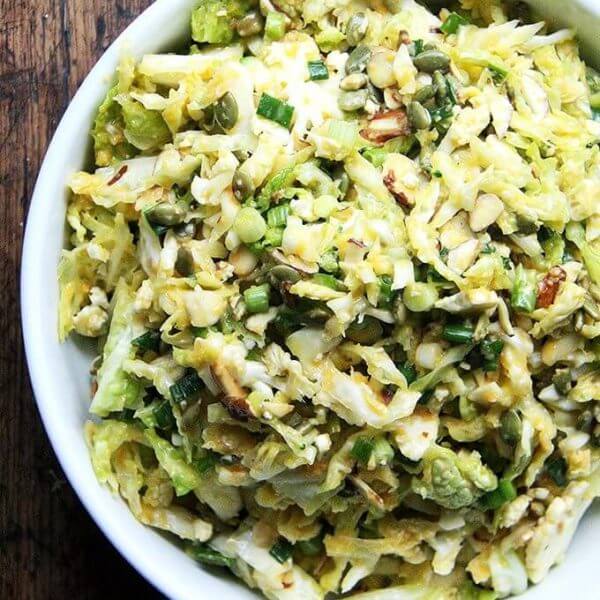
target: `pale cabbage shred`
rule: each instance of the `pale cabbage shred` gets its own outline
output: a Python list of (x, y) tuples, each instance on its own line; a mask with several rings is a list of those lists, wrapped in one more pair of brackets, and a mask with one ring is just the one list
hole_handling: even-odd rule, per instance
[[(360, 592), (355, 598), (492, 598), (521, 593), (562, 559), (578, 522), (598, 490), (600, 394), (600, 128), (581, 60), (571, 31), (547, 35), (543, 22), (528, 26), (509, 20), (500, 1), (461, 0), (475, 23), (448, 35), (436, 32), (449, 11), (434, 15), (411, 0), (381, 3), (307, 0), (278, 4), (296, 30), (273, 42), (256, 37), (183, 55), (153, 55), (121, 63), (118, 85), (101, 109), (94, 134), (98, 170), (73, 175), (67, 217), (72, 237), (60, 263), (60, 339), (74, 332), (103, 340), (92, 408), (98, 418), (85, 427), (97, 478), (122, 494), (138, 520), (186, 539), (192, 553), (214, 551), (248, 584), (274, 599), (318, 599), (330, 592)], [(343, 34), (348, 18), (358, 10), (367, 13), (369, 25), (364, 43), (396, 55), (383, 110), (403, 108), (431, 78), (415, 70), (398, 32), (448, 53), (459, 95), (448, 127), (418, 132), (418, 146), (409, 157), (391, 152), (375, 166), (360, 154), (369, 145), (357, 133), (368, 125), (366, 114), (344, 113), (337, 104), (349, 50)], [(290, 201), (280, 248), (245, 249), (233, 227), (240, 205), (231, 188), (238, 167), (258, 190), (287, 168), (287, 183), (268, 202)], [(288, 287), (282, 298), (294, 308), (291, 314), (272, 291), (269, 311), (249, 316), (242, 291), (263, 281), (274, 259), (298, 270), (300, 281)], [(524, 266), (535, 287), (559, 264), (562, 274), (550, 303), (524, 315), (513, 308), (509, 297), (517, 276), (514, 265)], [(504, 342), (497, 366), (486, 373), (470, 360), (472, 346), (442, 341), (442, 327), (448, 319), (472, 324), (476, 343), (487, 337)], [(196, 225), (193, 237), (153, 228), (143, 212), (160, 202), (173, 203), (188, 190), (185, 221)], [(227, 132), (206, 132), (200, 125), (204, 109), (230, 91), (239, 106), (236, 125)], [(408, 311), (401, 298), (429, 264), (428, 284), (437, 288), (436, 310), (424, 316)], [(255, 114), (263, 92), (295, 107), (291, 130)], [(384, 328), (373, 346), (346, 340), (351, 323), (377, 318)], [(178, 405), (171, 397), (172, 385), (195, 371), (203, 390)], [(519, 496), (495, 510), (483, 509), (501, 479), (512, 480)], [(246, 413), (230, 411), (217, 372), (226, 372), (242, 395)], [(336, 288), (313, 276), (333, 249), (339, 262)], [(516, 409), (522, 424), (513, 445), (501, 440), (503, 414)], [(162, 346), (143, 352), (130, 343), (148, 330), (160, 330)], [(319, 168), (321, 158), (339, 161), (350, 179), (350, 192), (341, 195), (339, 173)], [(330, 79), (310, 82), (307, 62), (324, 59)], [(396, 300), (380, 305), (380, 281), (387, 276)], [(269, 551), (277, 541), (296, 545), (288, 558)], [(176, 265), (183, 248), (192, 272), (181, 275)], [(408, 381), (404, 363), (417, 364), (417, 382)], [(325, 536), (307, 556), (301, 542)], [(560, 384), (552, 377), (559, 368), (573, 379)], [(304, 309), (326, 315), (293, 320)], [(393, 15), (382, 6), (398, 4)]]

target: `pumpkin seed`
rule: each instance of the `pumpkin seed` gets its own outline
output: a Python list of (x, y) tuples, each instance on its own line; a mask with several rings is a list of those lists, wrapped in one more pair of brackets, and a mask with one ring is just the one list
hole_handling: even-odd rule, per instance
[(237, 122), (239, 113), (238, 106), (234, 96), (229, 92), (228, 92), (216, 102), (214, 109), (214, 114), (216, 122), (225, 130), (231, 129)]
[(264, 19), (260, 12), (256, 11), (252, 11), (237, 21), (236, 26), (237, 33), (242, 37), (249, 37), (260, 33), (264, 27)]
[(365, 87), (369, 81), (367, 76), (362, 73), (352, 73), (341, 80), (340, 85), (340, 89), (347, 91), (355, 91)]
[(347, 112), (352, 112), (364, 108), (368, 98), (368, 92), (365, 88), (360, 90), (352, 91), (344, 91), (340, 96), (338, 102), (340, 108)]
[(178, 237), (183, 238), (193, 238), (196, 233), (196, 225), (192, 221), (187, 223), (183, 223), (179, 225), (174, 228), (174, 232)]
[(173, 226), (178, 225), (183, 222), (186, 214), (186, 210), (184, 206), (179, 203), (174, 203), (162, 202), (157, 204), (146, 212), (147, 219), (151, 222), (155, 224), (167, 226)]
[(407, 113), (408, 119), (413, 128), (419, 130), (428, 129), (431, 125), (432, 121), (430, 113), (423, 106), (420, 102), (414, 101), (409, 104)]
[(192, 275), (194, 272), (194, 263), (193, 256), (190, 250), (184, 247), (180, 247), (178, 250), (176, 262), (175, 267), (179, 274), (186, 277)]
[(416, 68), (420, 71), (428, 73), (433, 73), (438, 70), (444, 71), (448, 69), (450, 62), (449, 56), (439, 50), (429, 49), (431, 50), (426, 50), (413, 58), (413, 62)]
[(414, 100), (421, 103), (425, 102), (430, 99), (434, 97), (436, 93), (436, 89), (434, 85), (426, 85), (417, 91), (414, 96)]
[(503, 414), (500, 420), (500, 435), (503, 441), (511, 446), (517, 444), (521, 437), (521, 420), (518, 413), (513, 408)]
[(300, 273), (295, 269), (290, 266), (284, 265), (277, 265), (269, 270), (269, 281), (273, 287), (278, 287), (279, 284), (284, 282), (295, 283), (301, 279)]
[(443, 74), (439, 70), (434, 72), (433, 77), (433, 83), (436, 89), (437, 96), (441, 99), (443, 99), (447, 96), (448, 90), (446, 80)]
[(248, 175), (239, 169), (235, 173), (232, 182), (232, 190), (237, 200), (241, 202), (245, 200), (254, 193), (254, 186), (252, 181)]
[(371, 57), (372, 52), (366, 45), (359, 45), (351, 52), (346, 62), (345, 69), (347, 74), (364, 72)]
[(357, 46), (365, 36), (369, 25), (367, 16), (362, 12), (357, 12), (349, 20), (346, 29), (346, 40), (350, 46)]
[(376, 319), (366, 315), (361, 322), (355, 321), (350, 325), (346, 331), (346, 337), (353, 342), (364, 345), (371, 345), (380, 339), (383, 334), (383, 329), (381, 323)]

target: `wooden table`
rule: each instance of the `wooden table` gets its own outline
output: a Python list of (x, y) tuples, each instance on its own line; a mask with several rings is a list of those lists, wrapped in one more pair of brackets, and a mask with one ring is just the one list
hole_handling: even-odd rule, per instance
[(0, 598), (4, 600), (68, 600), (160, 597), (113, 549), (84, 510), (62, 474), (41, 424), (29, 385), (19, 325), (19, 296), (18, 285), (23, 225), (39, 166), (50, 138), (70, 99), (94, 63), (120, 31), (149, 4), (152, 0), (0, 0), (0, 329), (2, 340), (0, 344)]

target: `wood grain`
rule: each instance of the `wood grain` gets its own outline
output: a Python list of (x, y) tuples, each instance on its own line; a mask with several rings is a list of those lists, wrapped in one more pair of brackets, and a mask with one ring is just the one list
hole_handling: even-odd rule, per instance
[(19, 311), (18, 281), (23, 225), (37, 172), (50, 138), (66, 106), (87, 73), (108, 45), (129, 22), (150, 4), (151, 0), (0, 0), (0, 330), (2, 338), (0, 345), (0, 598), (8, 600), (99, 599), (129, 597), (160, 598), (159, 594), (137, 575), (109, 544), (84, 510), (62, 474), (41, 425), (29, 386), (18, 319)]

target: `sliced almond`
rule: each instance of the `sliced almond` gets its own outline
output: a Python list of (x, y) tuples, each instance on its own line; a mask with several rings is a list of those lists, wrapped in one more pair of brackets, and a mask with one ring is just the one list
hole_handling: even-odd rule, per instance
[(476, 232), (482, 231), (494, 223), (502, 213), (504, 209), (504, 203), (494, 194), (483, 194), (476, 199), (473, 210), (469, 213), (469, 224), (472, 230)]

